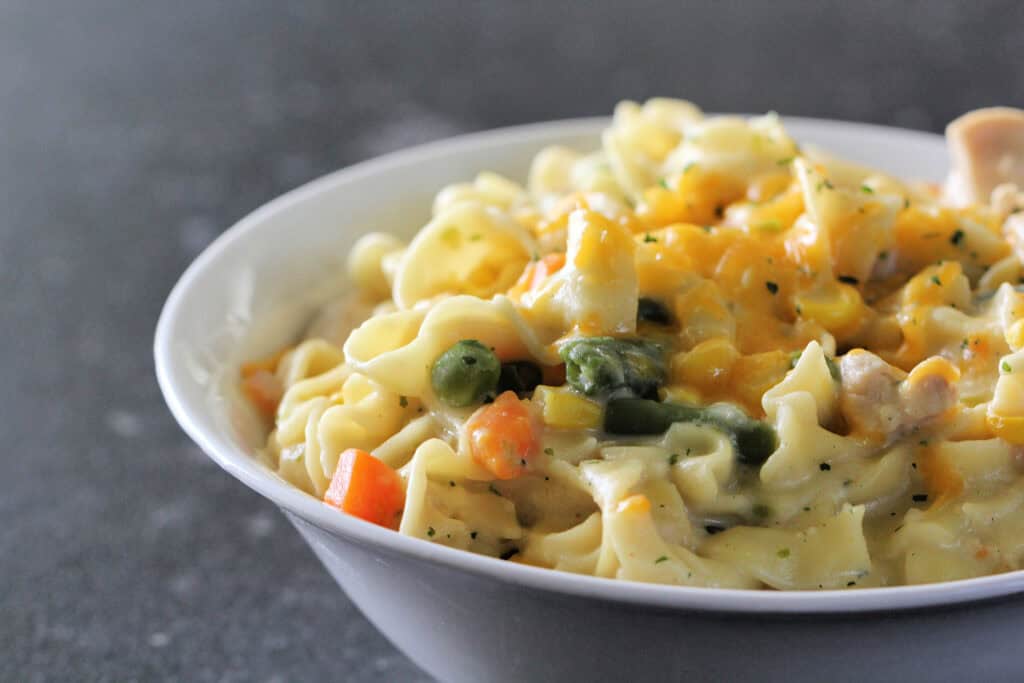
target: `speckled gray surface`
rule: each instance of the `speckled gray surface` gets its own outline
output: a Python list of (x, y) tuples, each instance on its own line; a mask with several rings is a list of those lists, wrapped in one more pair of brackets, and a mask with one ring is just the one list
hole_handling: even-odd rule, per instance
[(182, 0), (176, 3), (135, 3), (98, 0), (9, 0), (0, 5), (0, 368), (0, 442), (6, 445), (0, 496), (0, 680), (146, 681), (424, 680), (424, 675), (387, 643), (343, 597), (277, 510), (209, 463), (172, 422), (154, 384), (150, 345), (159, 305), (184, 266), (220, 231), (265, 200), (329, 170), (388, 150), (465, 131), (534, 120), (606, 113), (618, 98), (668, 94), (688, 96), (711, 110), (781, 111), (935, 129), (967, 108), (998, 103), (1024, 105), (1024, 6), (1016, 2), (818, 3), (784, 0), (768, 3), (634, 3), (627, 12), (608, 1), (586, 3), (369, 3)]

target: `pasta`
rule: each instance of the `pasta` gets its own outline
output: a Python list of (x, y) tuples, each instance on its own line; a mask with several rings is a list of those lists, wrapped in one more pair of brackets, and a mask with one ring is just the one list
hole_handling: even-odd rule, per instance
[(657, 99), (619, 104), (597, 151), (551, 147), (538, 153), (523, 184), (489, 172), (439, 191), (430, 220), (408, 243), (388, 234), (368, 233), (349, 252), (352, 293), (329, 306), (294, 347), (242, 367), (242, 387), (270, 426), (263, 457), (279, 476), (335, 508), (413, 537), (515, 562), (607, 578), (691, 586), (789, 590), (843, 589), (937, 582), (1024, 568), (1024, 220), (1024, 161), (991, 153), (1001, 136), (1022, 134), (1024, 114), (1001, 109), (967, 114), (948, 129), (955, 163), (945, 187), (903, 180), (799, 146), (775, 114), (752, 118), (708, 117), (688, 101)]

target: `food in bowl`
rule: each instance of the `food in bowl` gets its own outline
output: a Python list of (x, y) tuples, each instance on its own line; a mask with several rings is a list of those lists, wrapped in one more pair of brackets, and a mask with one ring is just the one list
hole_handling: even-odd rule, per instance
[(409, 243), (374, 232), (354, 244), (348, 261), (353, 288), (320, 314), (296, 345), (242, 367), (242, 387), (271, 427), (263, 455), (281, 477), (340, 511), (421, 539), (513, 561), (596, 576), (679, 585), (796, 590), (916, 584), (985, 575), (1020, 568), (1024, 489), (1020, 466), (1024, 427), (1024, 291), (1019, 291), (1024, 224), (1024, 113), (1003, 109), (974, 111), (951, 124), (948, 134), (954, 165), (945, 188), (898, 179), (797, 144), (774, 114), (755, 118), (707, 117), (687, 102), (660, 99), (619, 105), (597, 152), (552, 147), (537, 154), (524, 186), (487, 172), (438, 193), (432, 218)]

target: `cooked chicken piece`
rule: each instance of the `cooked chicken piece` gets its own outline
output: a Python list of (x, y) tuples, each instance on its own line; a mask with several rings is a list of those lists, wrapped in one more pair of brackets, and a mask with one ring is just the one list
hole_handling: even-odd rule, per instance
[(951, 122), (946, 129), (946, 137), (951, 159), (951, 171), (947, 179), (944, 193), (947, 200), (958, 206), (988, 202), (993, 190), (1002, 183), (1013, 183), (1019, 187), (1024, 187), (1024, 111), (1006, 107), (995, 107), (972, 111)]
[(887, 443), (917, 428), (930, 426), (946, 415), (957, 401), (956, 380), (959, 374), (948, 362), (940, 358), (931, 358), (918, 365), (909, 375), (867, 351), (856, 349), (844, 355), (839, 362), (841, 379), (840, 411), (854, 434), (884, 439)]

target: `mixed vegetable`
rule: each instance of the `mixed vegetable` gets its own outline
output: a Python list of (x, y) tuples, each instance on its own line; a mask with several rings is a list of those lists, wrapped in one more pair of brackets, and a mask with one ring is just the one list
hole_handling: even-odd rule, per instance
[(734, 406), (724, 403), (703, 407), (633, 398), (611, 399), (606, 406), (604, 426), (605, 431), (612, 434), (631, 435), (659, 434), (664, 432), (675, 422), (691, 422), (711, 426), (726, 434), (734, 444), (739, 462), (751, 465), (761, 465), (778, 446), (775, 431), (769, 424), (751, 418)]
[[(476, 340), (460, 340), (435, 360), (431, 373), (434, 390), (445, 405), (461, 408), (492, 402), (478, 410), (465, 425), (473, 457), (500, 479), (516, 478), (525, 472), (536, 453), (539, 441), (538, 428), (522, 399), (539, 398), (544, 423), (556, 428), (599, 429), (613, 435), (652, 435), (664, 433), (673, 423), (686, 422), (706, 425), (724, 433), (733, 442), (740, 463), (762, 465), (778, 445), (774, 429), (766, 423), (750, 417), (740, 409), (728, 403), (699, 406), (654, 400), (667, 375), (665, 352), (660, 345), (649, 340), (590, 337), (570, 340), (562, 345), (560, 354), (565, 363), (565, 381), (570, 392), (543, 385), (545, 370), (531, 361), (519, 360), (502, 363), (491, 349)], [(650, 299), (641, 299), (640, 316), (654, 324), (671, 324), (671, 318), (663, 306)]]
[(657, 389), (664, 384), (667, 372), (663, 348), (652, 342), (638, 339), (634, 340), (605, 337), (590, 337), (571, 340), (562, 345), (559, 356), (565, 361), (568, 384), (587, 396), (632, 396), (651, 398), (657, 395)]
[(355, 449), (348, 449), (341, 454), (338, 465), (324, 499), (326, 503), (351, 515), (381, 526), (397, 529), (405, 503), (405, 487), (399, 475), (390, 467), (366, 451)]

